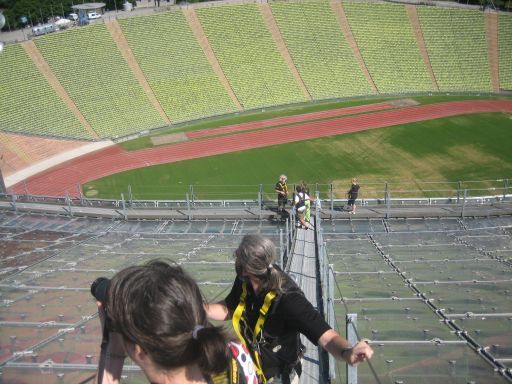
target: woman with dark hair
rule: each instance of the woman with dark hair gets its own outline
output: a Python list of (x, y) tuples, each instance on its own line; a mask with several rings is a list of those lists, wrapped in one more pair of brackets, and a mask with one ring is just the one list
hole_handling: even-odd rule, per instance
[(224, 301), (207, 305), (207, 312), (209, 317), (216, 320), (232, 320), (234, 329), (242, 342), (249, 347), (261, 383), (286, 383), (294, 382), (301, 372), (300, 360), (303, 350), (298, 334), (304, 334), (314, 345), (320, 345), (336, 358), (343, 360), (352, 365), (371, 358), (373, 351), (367, 343), (359, 342), (353, 346), (329, 326), (318, 312), (306, 298), (294, 281), (275, 264), (276, 256), (275, 245), (270, 239), (257, 235), (246, 235), (234, 254), (237, 277), (230, 292)]
[(100, 360), (97, 383), (117, 383), (121, 375), (124, 360), (127, 355), (141, 367), (148, 380), (153, 383), (211, 383), (218, 378), (225, 378), (222, 382), (254, 384), (258, 381), (249, 355), (241, 344), (230, 342), (223, 328), (212, 326), (207, 319), (202, 294), (193, 279), (184, 272), (182, 268), (163, 261), (155, 260), (141, 266), (131, 266), (120, 271), (113, 277), (107, 290), (105, 303), (97, 302), (103, 325), (107, 321), (108, 344), (102, 346), (102, 362)]

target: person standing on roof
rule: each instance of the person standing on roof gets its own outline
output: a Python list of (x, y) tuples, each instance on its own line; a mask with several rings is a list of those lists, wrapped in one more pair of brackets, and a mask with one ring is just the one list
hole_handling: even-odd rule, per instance
[(237, 276), (230, 292), (224, 301), (205, 305), (206, 312), (212, 320), (232, 320), (234, 329), (242, 343), (249, 348), (261, 383), (297, 383), (302, 370), (300, 361), (304, 351), (298, 335), (303, 334), (315, 345), (320, 345), (337, 359), (345, 361), (350, 364), (356, 364), (371, 358), (374, 352), (365, 341), (352, 345), (329, 326), (320, 314), (307, 299), (294, 281), (275, 264), (276, 252), (274, 243), (269, 239), (260, 235), (246, 235), (234, 253)]
[(286, 183), (287, 181), (287, 176), (283, 174), (280, 177), (278, 182), (276, 183), (275, 190), (277, 193), (278, 207), (278, 211), (277, 209), (278, 214), (283, 214), (281, 213), (285, 212), (285, 207), (288, 201), (288, 187)]
[(356, 206), (355, 201), (357, 200), (360, 187), (358, 183), (357, 182), (357, 178), (353, 177), (352, 180), (351, 186), (347, 193), (348, 201), (348, 205), (350, 208), (349, 214), (355, 214), (356, 212)]

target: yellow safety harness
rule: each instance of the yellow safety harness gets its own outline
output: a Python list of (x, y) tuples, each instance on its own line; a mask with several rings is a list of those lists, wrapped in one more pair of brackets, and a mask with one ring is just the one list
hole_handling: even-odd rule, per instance
[(231, 358), (230, 365), (225, 372), (211, 374), (210, 379), (210, 384), (240, 384), (240, 375), (244, 373), (239, 369), (236, 358)]
[[(232, 316), (232, 321), (235, 332), (242, 343), (251, 352), (256, 371), (262, 383), (266, 383), (267, 379), (265, 378), (261, 364), (261, 359), (259, 351), (259, 348), (248, 348), (248, 342), (242, 334), (240, 324), (246, 308), (247, 285), (244, 281), (242, 285), (242, 293), (240, 297), (239, 303)], [(268, 311), (273, 301), (277, 295), (277, 291), (269, 291), (266, 295), (262, 306), (259, 311), (259, 316), (254, 328), (252, 340), (249, 342), (250, 346), (256, 346), (258, 343), (257, 337), (262, 333), (263, 326), (265, 322)]]

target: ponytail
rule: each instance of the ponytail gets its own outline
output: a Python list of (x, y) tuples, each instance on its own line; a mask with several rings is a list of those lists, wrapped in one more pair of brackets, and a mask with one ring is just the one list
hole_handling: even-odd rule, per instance
[(191, 345), (197, 353), (197, 363), (201, 371), (205, 374), (219, 373), (227, 369), (230, 357), (228, 350), (227, 343), (228, 339), (223, 327), (215, 327), (210, 325), (195, 331), (191, 336)]

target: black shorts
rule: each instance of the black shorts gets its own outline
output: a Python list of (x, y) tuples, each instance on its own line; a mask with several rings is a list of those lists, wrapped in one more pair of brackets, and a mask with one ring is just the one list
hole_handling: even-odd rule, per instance
[(287, 196), (278, 195), (278, 203), (279, 205), (283, 205), (283, 206), (287, 204), (288, 199)]

